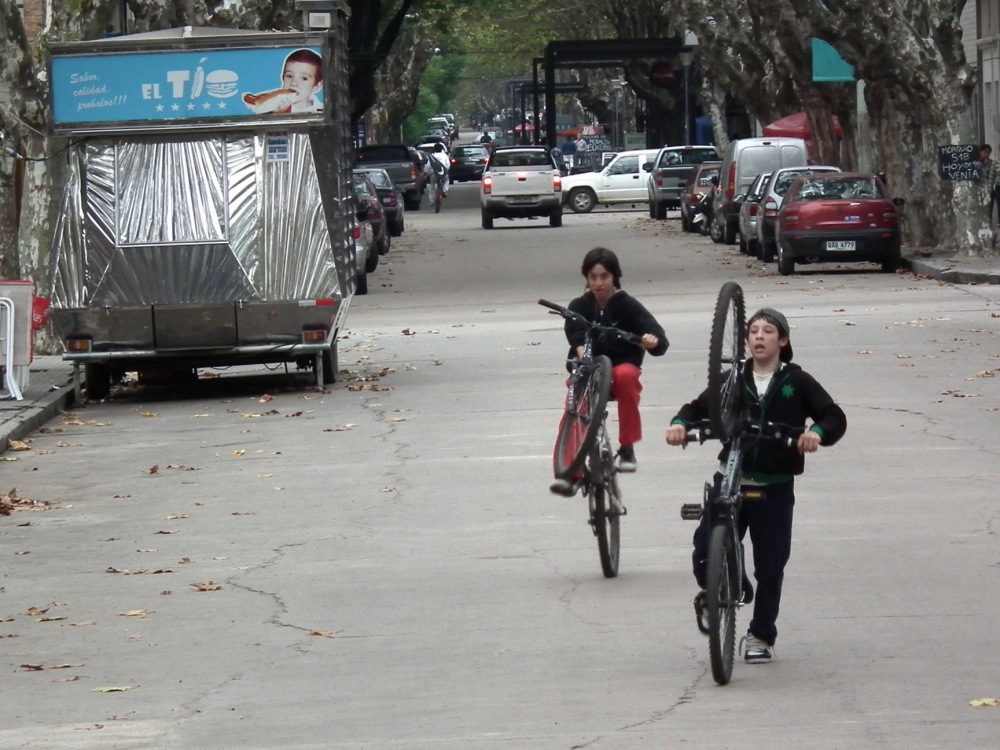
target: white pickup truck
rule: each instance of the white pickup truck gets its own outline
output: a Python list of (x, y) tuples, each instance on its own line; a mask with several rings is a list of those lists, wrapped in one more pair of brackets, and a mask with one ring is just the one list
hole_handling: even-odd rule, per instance
[(596, 205), (629, 204), (646, 203), (646, 182), (651, 164), (658, 150), (654, 149), (640, 150), (625, 151), (618, 154), (599, 172), (586, 172), (570, 175), (563, 180), (563, 187), (566, 203), (575, 213), (589, 213)]
[(493, 229), (495, 217), (522, 218), (548, 216), (550, 226), (559, 228), (562, 224), (562, 176), (549, 150), (544, 147), (523, 147), (496, 148), (491, 156), (481, 180), (481, 195), (482, 228)]

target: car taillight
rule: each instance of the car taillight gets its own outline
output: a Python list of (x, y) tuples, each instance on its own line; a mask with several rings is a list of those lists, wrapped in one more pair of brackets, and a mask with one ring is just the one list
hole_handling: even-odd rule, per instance
[(484, 194), (491, 194), (492, 186), (492, 177), (488, 175), (484, 175), (481, 182)]
[(759, 203), (751, 203), (749, 209), (749, 213), (750, 217), (755, 217), (758, 215)]
[(655, 184), (657, 188), (662, 188), (663, 182), (663, 178), (661, 173), (657, 173), (655, 176)]
[(449, 162), (453, 165), (457, 164), (457, 159), (453, 158)]
[(417, 178), (417, 174), (418, 174), (416, 166), (411, 164), (411, 180), (416, 180)]
[(799, 220), (799, 216), (794, 214), (786, 214), (781, 218), (781, 222), (786, 226), (794, 224), (797, 224)]
[(736, 165), (734, 161), (730, 166), (727, 184), (727, 198), (731, 200), (735, 196), (736, 182)]
[(561, 192), (562, 187), (561, 180), (561, 176), (558, 172), (553, 175), (553, 186), (554, 192), (558, 193)]
[(764, 208), (764, 218), (776, 218), (778, 207), (776, 201), (770, 197), (765, 201)]
[(396, 207), (398, 199), (396, 194), (394, 192), (390, 192), (387, 197), (384, 204), (390, 207)]
[(355, 225), (353, 232), (353, 237), (355, 241), (359, 240), (361, 237), (361, 228), (359, 225)]

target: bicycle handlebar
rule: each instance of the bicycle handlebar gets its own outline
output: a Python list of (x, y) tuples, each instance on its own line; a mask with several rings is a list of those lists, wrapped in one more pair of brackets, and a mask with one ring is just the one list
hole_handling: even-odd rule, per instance
[(611, 334), (637, 346), (642, 346), (642, 337), (614, 326), (608, 326), (599, 324), (588, 320), (578, 313), (572, 311), (565, 307), (544, 299), (539, 299), (538, 304), (549, 309), (567, 319), (582, 323), (587, 326), (593, 331)]
[[(748, 419), (738, 428), (738, 433), (758, 439), (775, 440), (788, 448), (794, 448), (797, 444), (798, 438), (806, 431), (806, 427), (798, 427), (780, 423), (768, 422), (761, 424)], [(707, 420), (703, 420), (689, 427), (686, 439), (688, 443), (696, 442), (703, 443), (713, 437)]]

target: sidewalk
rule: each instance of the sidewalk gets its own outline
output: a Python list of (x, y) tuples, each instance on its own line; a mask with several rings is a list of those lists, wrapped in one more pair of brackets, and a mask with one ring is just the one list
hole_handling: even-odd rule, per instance
[(955, 256), (940, 258), (908, 258), (904, 253), (902, 265), (915, 274), (947, 282), (961, 284), (1000, 284), (1000, 257), (994, 256), (985, 258), (959, 257)]
[(0, 454), (7, 450), (9, 440), (21, 439), (42, 426), (73, 403), (72, 365), (58, 356), (43, 356), (35, 358), (30, 369), (30, 379), (21, 401), (0, 400)]

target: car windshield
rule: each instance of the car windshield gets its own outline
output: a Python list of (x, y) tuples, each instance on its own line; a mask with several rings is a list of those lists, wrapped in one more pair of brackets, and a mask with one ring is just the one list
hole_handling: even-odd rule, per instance
[(870, 177), (850, 177), (852, 178), (804, 180), (798, 192), (797, 199), (801, 201), (851, 199), (879, 199), (883, 197), (874, 179)]
[(546, 151), (534, 150), (532, 151), (520, 151), (500, 152), (494, 153), (491, 163), (491, 167), (514, 167), (543, 166), (552, 167), (552, 160)]
[(365, 198), (371, 197), (371, 193), (366, 183), (362, 180), (355, 180), (353, 183), (355, 192), (358, 197)]
[(357, 156), (357, 162), (366, 162), (371, 163), (391, 161), (408, 161), (410, 157), (408, 153), (405, 149), (392, 147), (384, 148), (373, 148), (369, 147), (358, 151)]
[(394, 185), (389, 177), (382, 169), (378, 171), (366, 171), (362, 173), (364, 177), (371, 181), (377, 188), (393, 188)]
[(486, 149), (482, 147), (461, 147), (454, 150), (453, 154), (457, 156), (474, 157), (485, 157), (488, 153)]
[(810, 174), (812, 170), (806, 169), (797, 169), (793, 170), (783, 171), (776, 175), (774, 179), (774, 184), (772, 188), (773, 192), (778, 196), (784, 197), (792, 183), (799, 177), (806, 174)]
[(659, 163), (659, 167), (681, 165), (696, 165), (705, 162), (718, 160), (718, 154), (712, 149), (679, 149), (664, 152), (661, 156)]

